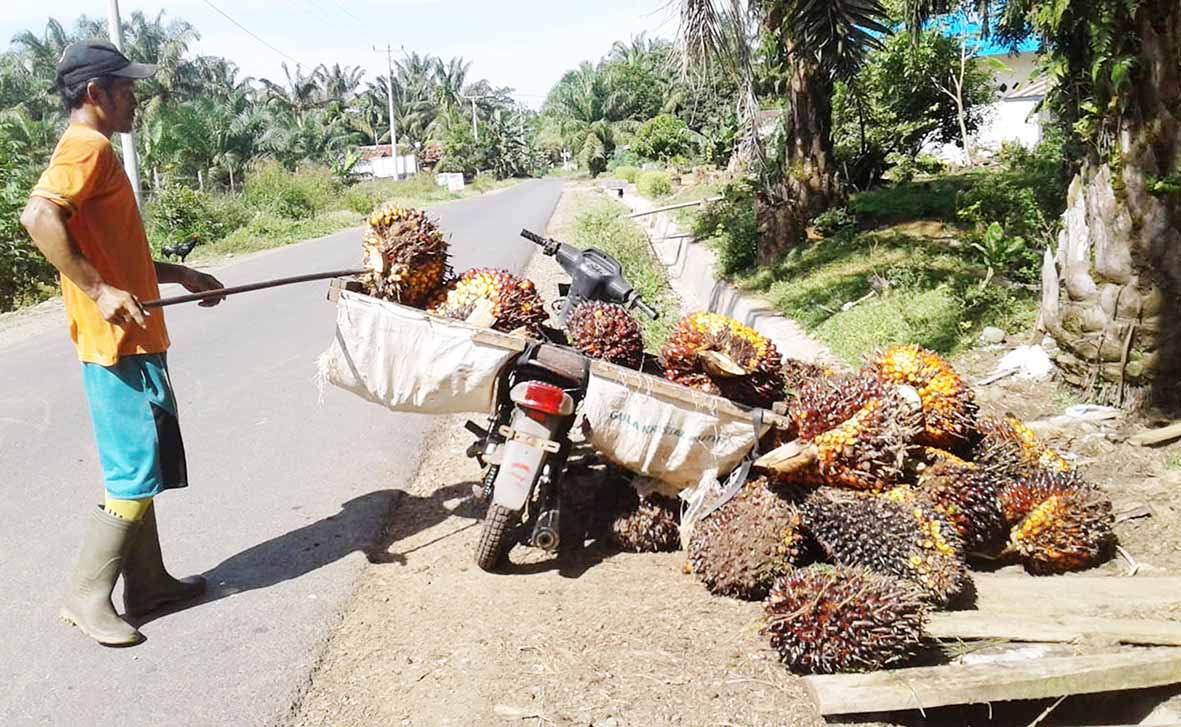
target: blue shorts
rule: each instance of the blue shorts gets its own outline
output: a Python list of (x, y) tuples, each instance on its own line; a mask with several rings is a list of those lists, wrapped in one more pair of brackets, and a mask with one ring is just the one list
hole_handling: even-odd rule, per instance
[(123, 356), (113, 366), (107, 367), (91, 363), (83, 363), (83, 384), (89, 404), (106, 491), (114, 499), (141, 499), (155, 496), (162, 490), (187, 486), (186, 460), (177, 417), (177, 409), (164, 354)]

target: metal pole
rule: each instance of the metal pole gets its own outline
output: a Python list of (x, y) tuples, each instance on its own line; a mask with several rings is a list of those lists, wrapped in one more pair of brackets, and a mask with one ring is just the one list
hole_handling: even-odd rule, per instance
[(472, 105), (472, 120), (474, 141), (478, 142), (477, 110), (476, 107), (476, 97), (472, 97), (470, 98)]
[[(140, 183), (137, 154), (136, 135), (134, 130), (120, 134), (123, 154), (123, 162), (126, 173), (133, 190), (137, 204), (142, 213), (143, 207), (142, 191)], [(107, 4), (108, 16), (108, 28), (111, 41), (121, 52), (123, 48), (123, 35), (118, 4), (118, 0), (108, 0)]]
[(397, 150), (396, 125), (393, 89), (394, 79), (392, 60), (392, 49), (387, 43), (387, 55), (388, 79), (387, 87), (389, 118), (389, 126), (391, 142), (391, 152), (393, 159), (395, 175), (395, 179), (400, 179), (399, 162), (399, 158)]

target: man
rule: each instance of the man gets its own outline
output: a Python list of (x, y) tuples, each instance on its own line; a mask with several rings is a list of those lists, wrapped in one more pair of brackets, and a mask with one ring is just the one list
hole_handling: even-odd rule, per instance
[(165, 356), (169, 341), (162, 312), (145, 310), (140, 301), (159, 297), (158, 282), (177, 283), (195, 293), (224, 287), (213, 277), (183, 266), (153, 262), (133, 190), (109, 141), (114, 132), (131, 132), (136, 104), (132, 82), (152, 76), (156, 66), (132, 63), (109, 42), (89, 41), (69, 45), (58, 64), (56, 81), (70, 122), (20, 218), (36, 246), (59, 272), (70, 333), (82, 364), (83, 382), (96, 435), (106, 493), (104, 506), (89, 513), (81, 551), (60, 616), (103, 645), (128, 645), (143, 641), (142, 633), (117, 615), (110, 596), (119, 574), (124, 576), (124, 612), (137, 617), (169, 604), (191, 599), (204, 592), (204, 578), (177, 580), (163, 567), (153, 499), (161, 490), (187, 486), (185, 458)]

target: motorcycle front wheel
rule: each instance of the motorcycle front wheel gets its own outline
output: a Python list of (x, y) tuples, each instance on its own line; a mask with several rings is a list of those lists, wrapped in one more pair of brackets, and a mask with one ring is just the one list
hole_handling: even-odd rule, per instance
[(514, 530), (519, 518), (518, 512), (494, 503), (490, 503), (483, 522), (483, 526), (476, 550), (476, 564), (482, 571), (493, 572), (506, 562), (508, 553), (513, 544), (511, 540), (514, 534)]

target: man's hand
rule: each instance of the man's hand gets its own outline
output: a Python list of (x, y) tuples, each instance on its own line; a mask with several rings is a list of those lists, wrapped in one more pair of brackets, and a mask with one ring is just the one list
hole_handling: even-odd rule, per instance
[[(225, 287), (220, 281), (213, 276), (184, 266), (181, 277), (178, 282), (190, 292), (197, 293), (219, 289)], [(213, 307), (224, 300), (224, 296), (215, 298), (211, 298), (200, 301), (198, 305), (204, 307)]]
[(132, 294), (124, 290), (102, 283), (99, 287), (98, 294), (95, 301), (100, 312), (104, 319), (110, 323), (126, 327), (130, 321), (142, 328), (146, 328), (146, 318), (149, 314)]

